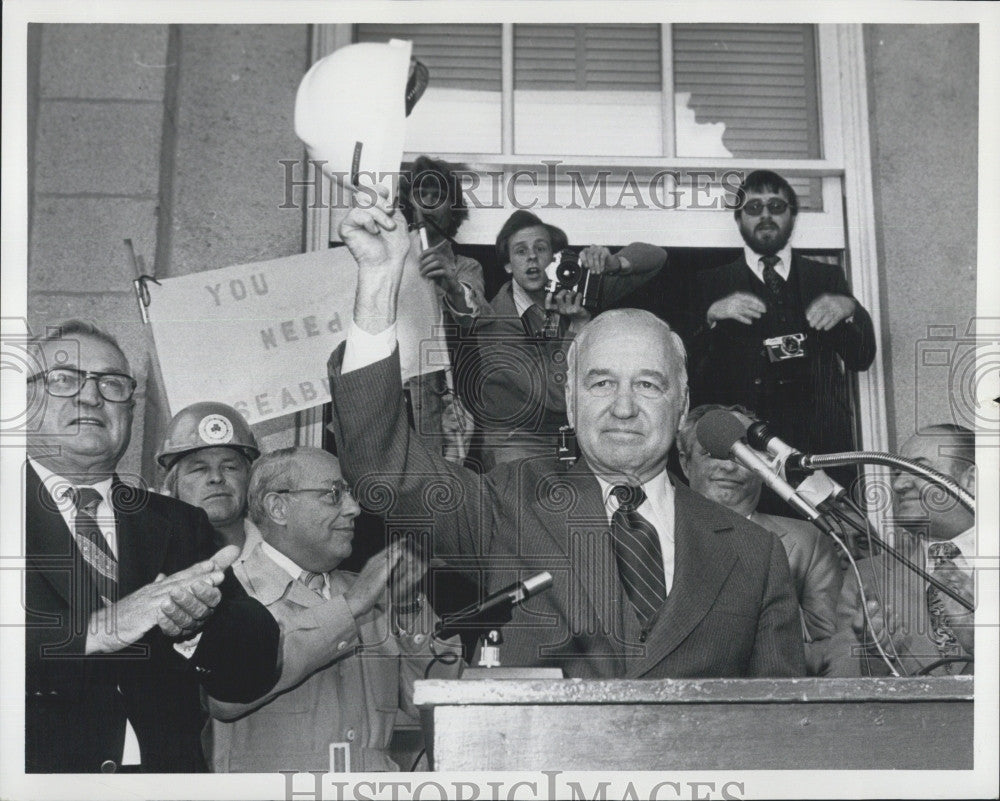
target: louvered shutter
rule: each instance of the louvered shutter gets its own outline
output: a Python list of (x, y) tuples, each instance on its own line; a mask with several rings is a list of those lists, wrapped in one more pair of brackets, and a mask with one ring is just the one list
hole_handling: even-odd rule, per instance
[(598, 91), (661, 91), (660, 26), (655, 24), (603, 24), (545, 25), (519, 24), (514, 26), (515, 89)]
[(430, 74), (430, 86), (437, 89), (450, 88), (499, 92), (501, 88), (501, 26), (497, 24), (375, 24), (364, 23), (356, 25), (355, 42), (385, 42), (393, 38), (409, 40), (413, 42), (413, 55), (426, 65)]
[[(805, 25), (679, 24), (672, 26), (675, 93), (691, 92), (690, 106), (701, 123), (723, 122), (727, 126), (722, 141), (733, 156), (751, 158), (820, 158), (814, 26)], [(678, 152), (685, 150), (679, 142)]]

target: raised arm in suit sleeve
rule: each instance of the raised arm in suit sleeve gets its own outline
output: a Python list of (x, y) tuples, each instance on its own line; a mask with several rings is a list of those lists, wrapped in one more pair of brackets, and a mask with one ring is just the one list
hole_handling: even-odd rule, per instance
[(804, 676), (806, 672), (798, 607), (789, 571), (787, 555), (776, 535), (770, 537), (769, 569), (761, 607), (753, 650), (746, 674), (749, 677), (789, 677)]
[(479, 556), (488, 553), (491, 524), (489, 506), (483, 503), (482, 478), (471, 471), (453, 464), (423, 446), (408, 425), (401, 386), (398, 348), (387, 358), (347, 373), (341, 370), (344, 353), (343, 343), (332, 354), (328, 364), (331, 386), (333, 420), (330, 427), (335, 437), (339, 459), (346, 478), (356, 489), (363, 506), (383, 516), (432, 521), (435, 554), (445, 559), (456, 555)]

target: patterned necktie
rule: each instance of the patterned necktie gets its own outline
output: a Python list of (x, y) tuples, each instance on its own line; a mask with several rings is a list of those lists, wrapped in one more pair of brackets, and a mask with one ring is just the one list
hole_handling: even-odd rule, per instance
[[(929, 583), (926, 589), (927, 603), (931, 626), (930, 636), (941, 656), (956, 656), (959, 652), (957, 639), (951, 629), (944, 621), (944, 607), (939, 590)], [(944, 569), (956, 569), (955, 560), (961, 553), (960, 549), (949, 540), (930, 544), (928, 548), (928, 557), (931, 562), (931, 574), (934, 575)], [(949, 673), (950, 665), (945, 668)]]
[(317, 573), (304, 570), (298, 579), (307, 587), (321, 597), (324, 597), (325, 577), (324, 573)]
[(555, 312), (550, 313), (540, 307), (536, 304), (532, 304), (524, 313), (521, 318), (526, 322), (532, 336), (547, 340), (556, 339), (563, 335), (566, 327), (563, 316)]
[(781, 297), (785, 281), (777, 272), (775, 268), (776, 264), (780, 261), (779, 257), (775, 255), (761, 257), (760, 260), (763, 266), (763, 281), (773, 295), (779, 298)]
[(619, 506), (612, 516), (612, 541), (621, 581), (634, 608), (643, 631), (647, 630), (650, 623), (662, 605), (667, 595), (660, 543), (656, 530), (651, 523), (636, 511), (646, 497), (641, 487), (620, 485), (612, 488), (612, 493), (618, 500)]
[(101, 494), (92, 487), (85, 486), (78, 488), (70, 488), (66, 493), (72, 500), (77, 511), (76, 515), (74, 540), (81, 555), (86, 563), (92, 570), (98, 592), (105, 604), (110, 604), (118, 599), (118, 562), (111, 551), (96, 519), (97, 509), (102, 500)]

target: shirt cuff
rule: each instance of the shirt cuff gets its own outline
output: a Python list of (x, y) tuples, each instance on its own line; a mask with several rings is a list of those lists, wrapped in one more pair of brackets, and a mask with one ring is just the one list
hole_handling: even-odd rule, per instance
[(370, 334), (363, 330), (352, 321), (347, 335), (344, 356), (341, 368), (342, 375), (368, 366), (391, 356), (396, 344), (396, 324), (394, 323), (384, 330), (376, 334)]

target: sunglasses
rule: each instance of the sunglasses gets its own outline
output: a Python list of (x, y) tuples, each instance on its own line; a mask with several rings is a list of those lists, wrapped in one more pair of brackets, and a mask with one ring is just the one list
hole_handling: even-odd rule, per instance
[(763, 211), (766, 205), (767, 210), (773, 215), (779, 215), (784, 213), (789, 207), (789, 202), (781, 198), (773, 198), (765, 202), (758, 199), (749, 200), (742, 206), (742, 211), (751, 216), (759, 216)]

